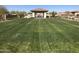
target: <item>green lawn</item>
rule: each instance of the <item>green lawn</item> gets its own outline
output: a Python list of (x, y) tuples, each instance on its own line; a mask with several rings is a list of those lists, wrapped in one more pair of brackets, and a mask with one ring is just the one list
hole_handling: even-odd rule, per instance
[(0, 23), (0, 52), (42, 52), (40, 53), (45, 52), (49, 52), (53, 53), (54, 52), (70, 52), (68, 53), (73, 52), (79, 52), (79, 23), (74, 21), (62, 20), (64, 19), (58, 18), (54, 18), (52, 19), (15, 19), (11, 21), (1, 22)]

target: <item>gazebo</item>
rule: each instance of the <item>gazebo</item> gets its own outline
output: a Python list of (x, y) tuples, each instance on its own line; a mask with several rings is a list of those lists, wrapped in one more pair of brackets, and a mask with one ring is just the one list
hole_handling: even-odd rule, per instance
[(48, 10), (41, 8), (38, 8), (31, 10), (32, 14), (32, 17), (37, 18), (46, 18), (46, 12), (48, 12)]

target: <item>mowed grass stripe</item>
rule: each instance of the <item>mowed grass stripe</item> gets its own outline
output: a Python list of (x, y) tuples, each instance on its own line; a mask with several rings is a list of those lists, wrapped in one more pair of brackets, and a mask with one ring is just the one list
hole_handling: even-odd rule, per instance
[(4, 28), (10, 26), (12, 24), (17, 23), (17, 24), (21, 21), (19, 20), (23, 20), (24, 19), (19, 19), (15, 20), (17, 19), (13, 19), (10, 21), (5, 21), (0, 23), (0, 28)]
[(38, 30), (39, 24), (39, 20), (37, 19), (34, 20), (36, 21), (32, 24), (33, 26), (33, 30), (32, 34), (33, 34), (32, 38), (33, 38), (31, 41), (31, 52), (40, 52), (40, 47), (39, 36), (39, 32), (37, 32)]
[[(78, 38), (79, 38), (78, 34), (79, 34), (79, 28), (78, 27), (75, 27), (71, 25), (75, 25), (71, 23), (65, 23), (65, 21), (62, 20), (61, 21), (57, 21), (58, 23), (57, 23), (60, 28), (63, 30), (64, 33), (66, 33), (68, 36), (70, 36), (71, 38), (73, 38), (74, 41), (78, 41)], [(76, 32), (76, 31), (78, 31)], [(78, 26), (78, 25), (77, 26)], [(74, 34), (73, 33), (74, 33)], [(73, 34), (73, 35), (72, 34)]]
[(41, 52), (52, 52), (51, 46), (49, 45), (48, 38), (50, 41), (50, 29), (47, 22), (45, 21), (47, 20), (40, 20), (39, 24), (40, 22), (39, 27), (40, 28), (41, 26), (42, 30), (40, 31), (39, 32), (39, 37), (41, 49)]
[[(28, 24), (27, 24), (17, 32), (21, 34), (21, 37), (19, 39), (21, 38), (23, 41), (20, 43), (23, 44), (24, 48), (23, 46), (23, 51), (24, 49), (26, 53), (27, 52), (40, 52), (39, 41), (39, 32), (36, 32), (38, 28), (38, 22), (39, 24), (38, 20), (34, 20), (32, 21)], [(28, 31), (28, 29), (29, 29), (29, 30)], [(24, 43), (25, 43), (25, 44), (24, 45)], [(26, 49), (27, 50), (25, 50), (25, 49)]]
[[(24, 44), (23, 41), (24, 41), (24, 37), (21, 36), (21, 37), (19, 37), (20, 34), (18, 34), (18, 32), (21, 28), (23, 28), (23, 26), (25, 27), (26, 22), (28, 24), (27, 22), (24, 21), (24, 23), (23, 24), (19, 24), (19, 26), (17, 25), (16, 28), (14, 28), (14, 30), (12, 30), (8, 33), (10, 37), (8, 37), (6, 33), (5, 34), (7, 37), (6, 38), (7, 40), (6, 39), (4, 43), (6, 44), (9, 43), (8, 47), (10, 45), (13, 45), (14, 46), (15, 45), (15, 47), (17, 46), (20, 47), (20, 44), (22, 44), (22, 43)], [(28, 44), (30, 44), (29, 42)], [(26, 52), (28, 52), (27, 50)], [(30, 23), (31, 21), (29, 22)], [(15, 31), (15, 30), (17, 30)], [(18, 39), (20, 39), (18, 40)], [(7, 41), (8, 40), (8, 42)], [(14, 31), (14, 32), (13, 32)], [(13, 33), (12, 33), (13, 32)], [(17, 35), (16, 34), (17, 34)], [(27, 34), (28, 35), (28, 34)], [(15, 37), (14, 36), (15, 36)], [(23, 39), (23, 40), (22, 39)], [(15, 44), (16, 44), (16, 45)], [(22, 46), (22, 45), (21, 45)], [(27, 47), (26, 47), (27, 48)], [(14, 48), (15, 49), (15, 48)], [(24, 49), (24, 48), (23, 48)], [(20, 51), (21, 52), (21, 51)]]
[[(61, 48), (64, 48), (64, 50), (61, 50), (61, 52), (75, 52), (74, 50), (76, 50), (74, 48), (76, 48), (76, 47), (74, 47), (74, 45), (73, 45), (75, 42), (74, 42), (74, 39), (71, 38), (70, 35), (68, 35), (67, 33), (65, 33), (65, 30), (63, 31), (63, 29), (61, 27), (63, 27), (64, 28), (64, 26), (63, 25), (65, 25), (65, 24), (62, 25), (61, 26), (59, 26), (60, 24), (54, 22), (54, 23), (49, 24), (52, 25), (52, 27), (54, 27), (58, 32), (56, 32), (62, 34), (62, 37), (64, 37), (64, 41), (62, 43), (64, 43), (64, 44), (60, 45)], [(65, 26), (65, 29), (67, 26)], [(65, 47), (67, 47), (67, 49)], [(61, 43), (60, 41), (59, 42)], [(69, 45), (67, 46), (67, 45)], [(69, 46), (69, 48), (68, 47)], [(57, 34), (56, 34), (57, 35)], [(59, 39), (60, 39), (60, 38)], [(62, 39), (63, 40), (63, 39)], [(61, 46), (62, 46), (62, 47)], [(66, 49), (66, 50), (65, 49)], [(67, 51), (68, 50), (68, 51)], [(60, 51), (59, 51), (60, 52)]]
[[(11, 39), (11, 36), (15, 34), (19, 29), (20, 31), (20, 27), (21, 28), (26, 24), (22, 23), (24, 24), (19, 23), (21, 24), (17, 24), (16, 26), (9, 30), (5, 32), (1, 33), (0, 32), (1, 36), (0, 34), (0, 39), (5, 39), (3, 38), (7, 39)], [(24, 20), (24, 22), (25, 22), (25, 21)], [(18, 25), (19, 25), (19, 26), (18, 27)]]
[[(65, 48), (65, 46), (62, 45), (65, 45), (66, 43), (68, 43), (68, 40), (70, 43), (71, 41), (69, 41), (72, 38), (68, 37), (67, 35), (62, 32), (62, 29), (59, 28), (59, 27), (58, 28), (56, 24), (51, 24), (51, 23), (49, 23), (51, 27), (50, 27), (55, 29), (55, 32), (56, 34), (55, 34), (57, 38), (56, 41), (54, 39), (55, 42), (53, 46), (55, 48), (55, 50), (53, 48), (54, 52), (62, 51), (61, 52), (70, 52), (68, 51), (69, 49), (67, 49)], [(64, 36), (64, 39), (63, 39)], [(58, 41), (56, 42), (56, 41)], [(70, 51), (72, 51), (70, 50)], [(57, 39), (58, 39), (58, 40)], [(61, 40), (62, 39), (62, 40)], [(70, 44), (71, 44), (71, 43)], [(57, 45), (56, 44), (57, 44)], [(66, 49), (66, 50), (65, 50)]]
[[(5, 26), (3, 27), (1, 27), (1, 31), (3, 32), (0, 33), (1, 38), (0, 36), (0, 50), (3, 50), (5, 53), (5, 51), (10, 52), (37, 52), (35, 53), (40, 52), (79, 52), (79, 42), (78, 37), (79, 39), (78, 35), (79, 29), (77, 27), (73, 26), (70, 25), (75, 25), (79, 26), (78, 25), (73, 23), (74, 22), (65, 23), (65, 21), (61, 20), (60, 22), (59, 18), (54, 18), (52, 19), (27, 19), (15, 20), (11, 23), (8, 24), (8, 23), (4, 25), (3, 25), (3, 23), (2, 24), (3, 26)], [(9, 27), (7, 26), (11, 27), (13, 26), (12, 23), (13, 25), (14, 23), (14, 27), (11, 30), (7, 28)], [(2, 30), (3, 29), (5, 30), (5, 28), (4, 27), (5, 27), (6, 27), (6, 29), (6, 30), (7, 31), (3, 31)]]
[[(7, 24), (5, 21), (4, 25), (5, 23), (5, 26), (1, 25), (3, 26), (0, 26), (1, 27), (0, 32), (1, 33), (5, 31), (6, 33), (7, 30), (11, 30), (13, 28), (17, 26), (15, 25), (19, 25), (20, 21), (19, 23), (20, 20), (16, 21), (16, 20), (12, 22)], [(21, 20), (25, 21), (22, 19), (21, 19)], [(2, 27), (3, 27), (3, 28), (2, 29)]]
[[(23, 49), (22, 50), (24, 50), (24, 52), (34, 52), (34, 50), (36, 51), (35, 49), (38, 47), (35, 47), (37, 45), (35, 44), (36, 42), (33, 41), (36, 39), (36, 37), (38, 37), (37, 34), (33, 32), (34, 30), (33, 28), (35, 28), (34, 24), (35, 20), (34, 21), (31, 21), (18, 31), (18, 33), (20, 33), (21, 34), (21, 37), (20, 38), (18, 37), (17, 38), (22, 39), (22, 40), (19, 41), (22, 41), (19, 45), (20, 46), (20, 44), (22, 44), (21, 46), (22, 46)], [(29, 29), (29, 30), (26, 29)], [(29, 30), (31, 30), (29, 31)], [(31, 32), (30, 31), (31, 31)], [(36, 36), (36, 37), (35, 36)], [(23, 47), (24, 46), (24, 47)], [(23, 52), (23, 51), (22, 51)]]

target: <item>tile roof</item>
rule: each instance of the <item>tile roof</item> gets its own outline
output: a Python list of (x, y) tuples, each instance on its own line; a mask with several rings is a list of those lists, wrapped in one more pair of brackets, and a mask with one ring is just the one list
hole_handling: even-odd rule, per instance
[(41, 12), (41, 11), (45, 12), (49, 11), (48, 10), (41, 8), (37, 8), (30, 11), (34, 12), (37, 11)]

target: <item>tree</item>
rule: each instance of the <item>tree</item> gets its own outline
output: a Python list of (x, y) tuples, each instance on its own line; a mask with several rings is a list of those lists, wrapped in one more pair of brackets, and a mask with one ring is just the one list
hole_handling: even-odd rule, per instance
[(12, 11), (9, 13), (14, 14), (16, 14), (18, 18), (24, 17), (24, 13), (25, 14), (27, 13), (24, 11)]
[(20, 18), (25, 17), (23, 16), (27, 13), (24, 11), (20, 11), (16, 14), (18, 14)]
[(55, 16), (57, 13), (53, 11), (52, 13), (52, 17), (56, 17)]
[(2, 20), (6, 20), (6, 15), (8, 12), (8, 11), (5, 7), (5, 6), (0, 5), (0, 12), (1, 18)]

